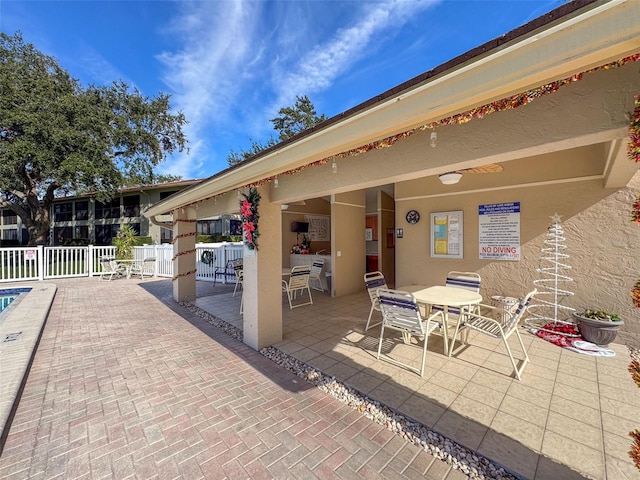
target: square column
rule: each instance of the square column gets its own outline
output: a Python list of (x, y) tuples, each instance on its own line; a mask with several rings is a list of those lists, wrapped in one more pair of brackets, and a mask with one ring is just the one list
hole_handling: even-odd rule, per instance
[(173, 229), (173, 297), (176, 302), (187, 301), (193, 301), (196, 297), (196, 269), (195, 264), (196, 252), (195, 248), (196, 236), (196, 220), (187, 218), (187, 213), (182, 213), (182, 209), (176, 209), (173, 213), (174, 222)]
[(258, 250), (250, 250), (245, 246), (243, 256), (243, 333), (244, 343), (257, 350), (281, 341), (282, 337), (282, 246), (282, 213), (280, 205), (270, 203), (269, 187), (259, 187), (259, 192), (262, 198), (258, 208), (259, 218), (258, 228), (260, 233), (258, 241)]

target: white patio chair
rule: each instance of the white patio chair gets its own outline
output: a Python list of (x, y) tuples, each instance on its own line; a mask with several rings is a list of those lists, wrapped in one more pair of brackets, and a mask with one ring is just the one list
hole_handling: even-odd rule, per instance
[(115, 259), (107, 257), (104, 257), (100, 259), (101, 270), (99, 280), (103, 280), (105, 279), (109, 281), (115, 276), (118, 277), (122, 274), (119, 268)]
[(141, 264), (137, 263), (131, 266), (130, 275), (131, 277), (138, 276), (142, 279), (146, 277), (155, 277), (156, 257), (149, 257), (145, 258)]
[[(405, 344), (411, 345), (411, 336), (423, 341), (423, 349), (420, 370), (387, 355), (382, 358), (390, 363), (405, 367), (423, 376), (427, 349), (428, 337), (435, 329), (440, 327), (444, 319), (443, 312), (439, 311), (434, 313), (425, 319), (420, 315), (420, 311), (415, 299), (409, 292), (380, 288), (377, 292), (377, 297), (382, 315), (382, 325), (380, 335), (377, 358), (380, 359), (385, 329), (391, 329), (401, 332)], [(435, 321), (436, 316), (441, 318), (440, 322)]]
[(315, 258), (312, 264), (310, 272), (310, 284), (312, 288), (319, 291), (324, 292), (321, 276), (324, 268), (324, 259), (319, 258)]
[(365, 327), (365, 331), (372, 327), (379, 325), (381, 322), (370, 325), (371, 320), (374, 310), (380, 311), (379, 302), (377, 292), (380, 288), (388, 289), (384, 275), (379, 271), (364, 273), (364, 280), (371, 302), (371, 307), (368, 318), (367, 323)]
[[(511, 312), (498, 307), (487, 305), (480, 305), (482, 312), (491, 312), (486, 315), (480, 315), (477, 311), (467, 312), (463, 310), (463, 322), (456, 327), (453, 339), (454, 343), (460, 328), (466, 328), (471, 329), (494, 338), (498, 338), (502, 339), (513, 367), (515, 376), (519, 381), (526, 365), (529, 361), (528, 354), (518, 329), (520, 320), (526, 311), (533, 296), (538, 292), (535, 288), (519, 301), (516, 308)], [(522, 364), (518, 367), (508, 344), (508, 338), (515, 333), (519, 341), (524, 357)]]
[[(309, 281), (311, 266), (309, 265), (302, 265), (300, 266), (294, 266), (291, 270), (289, 281), (282, 280), (282, 289), (287, 295), (289, 303), (291, 309), (301, 306), (308, 305), (313, 303)], [(294, 304), (292, 301), (296, 299), (298, 292), (302, 296), (306, 290), (309, 297), (309, 301), (305, 303), (300, 303)]]

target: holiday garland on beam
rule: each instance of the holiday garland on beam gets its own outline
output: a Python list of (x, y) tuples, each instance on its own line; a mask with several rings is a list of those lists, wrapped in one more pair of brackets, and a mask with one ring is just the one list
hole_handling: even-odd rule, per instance
[(258, 209), (261, 198), (261, 196), (255, 187), (250, 187), (247, 194), (242, 194), (243, 198), (240, 203), (240, 207), (242, 219), (242, 225), (244, 241), (245, 246), (251, 250), (258, 250), (258, 239), (260, 235), (258, 227), (259, 216)]

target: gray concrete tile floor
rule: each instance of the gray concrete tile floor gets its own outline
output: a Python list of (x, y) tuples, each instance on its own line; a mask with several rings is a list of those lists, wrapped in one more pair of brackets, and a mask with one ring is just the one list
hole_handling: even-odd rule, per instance
[[(86, 278), (55, 281), (57, 291), (0, 459), (0, 478), (323, 478), (403, 478), (456, 479), (465, 475), (307, 383), (173, 301), (170, 279), (100, 281)], [(563, 350), (525, 332), (525, 339), (531, 359), (520, 382), (510, 377), (509, 362), (500, 343), (471, 335), (470, 346), (451, 359), (443, 355), (442, 339), (430, 337), (425, 377), (375, 358), (380, 327), (364, 331), (370, 304), (366, 293), (336, 298), (314, 291), (314, 305), (290, 310), (283, 295), (284, 338), (276, 347), (465, 446), (509, 468), (523, 478), (540, 480), (581, 478), (612, 479), (640, 478), (627, 454), (631, 443), (626, 433), (639, 426), (640, 393), (626, 370), (629, 360), (625, 345), (611, 345), (618, 355), (611, 358), (585, 356)], [(239, 295), (233, 296), (228, 287), (198, 281), (198, 307), (240, 328)], [(384, 351), (414, 362), (422, 349), (389, 341)], [(7, 361), (0, 355), (0, 374)], [(328, 428), (337, 423), (345, 424), (343, 429)]]
[[(458, 349), (452, 358), (445, 356), (442, 338), (436, 335), (429, 338), (426, 369), (423, 377), (400, 367), (376, 359), (380, 327), (364, 330), (370, 306), (367, 293), (335, 298), (314, 291), (314, 305), (291, 310), (283, 301), (283, 340), (276, 347), (413, 419), (460, 444), (489, 458), (524, 478), (540, 480), (581, 478), (604, 479), (640, 479), (640, 473), (627, 455), (632, 443), (627, 433), (640, 427), (640, 392), (627, 371), (630, 360), (628, 346), (621, 344), (609, 345), (616, 353), (615, 357), (586, 356), (558, 347), (522, 329), (522, 334), (531, 359), (520, 382), (512, 377), (512, 368), (502, 342), (473, 332), (469, 335), (469, 345)], [(208, 296), (197, 299), (197, 306), (209, 312), (220, 312), (223, 304), (229, 322), (241, 326), (241, 318), (233, 304), (239, 301), (237, 297)], [(398, 340), (383, 342), (383, 351), (418, 366), (421, 352), (417, 345), (408, 346)], [(522, 359), (516, 339), (511, 337), (510, 344), (515, 356)], [(637, 343), (637, 338), (622, 335), (620, 339)]]

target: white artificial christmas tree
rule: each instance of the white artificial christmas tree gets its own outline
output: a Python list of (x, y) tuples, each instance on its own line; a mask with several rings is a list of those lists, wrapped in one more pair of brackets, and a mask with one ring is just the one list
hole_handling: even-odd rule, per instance
[[(530, 305), (529, 312), (532, 316), (526, 319), (525, 323), (530, 327), (537, 330), (544, 330), (553, 326), (553, 333), (560, 333), (558, 327), (562, 325), (572, 325), (571, 314), (575, 309), (561, 304), (566, 297), (574, 295), (572, 291), (568, 290), (568, 284), (573, 282), (572, 278), (565, 274), (572, 267), (566, 263), (569, 255), (563, 252), (567, 249), (565, 242), (564, 231), (560, 223), (560, 216), (556, 213), (551, 218), (553, 222), (547, 232), (547, 237), (541, 250), (541, 267), (536, 270), (541, 277), (533, 282), (538, 291), (535, 297), (536, 304)], [(567, 328), (565, 334), (569, 336), (575, 336), (573, 328)]]

